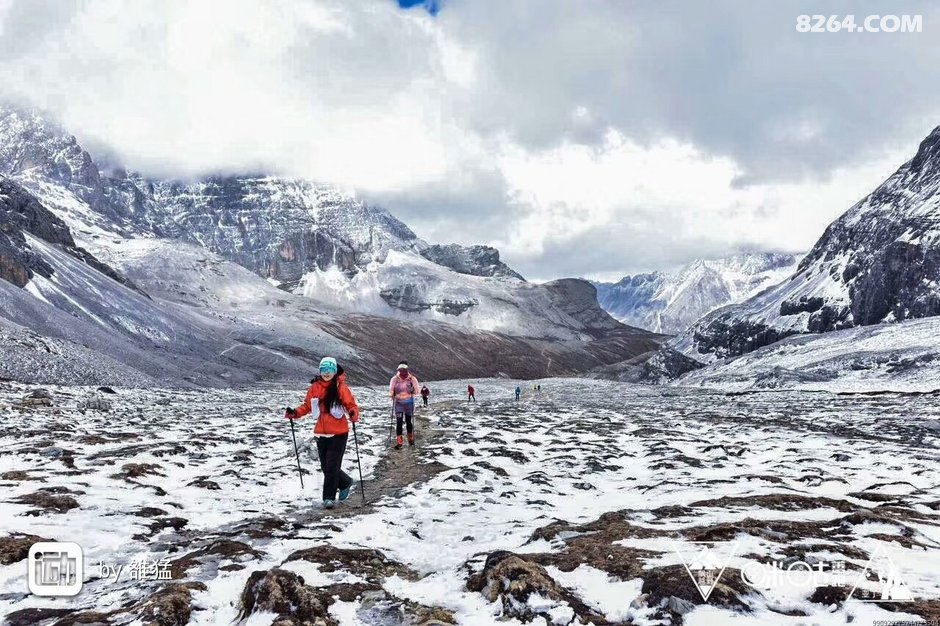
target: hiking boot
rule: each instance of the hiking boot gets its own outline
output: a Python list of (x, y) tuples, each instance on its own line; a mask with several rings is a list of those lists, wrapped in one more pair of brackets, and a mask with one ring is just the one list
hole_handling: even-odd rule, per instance
[(414, 446), (415, 444), (415, 435), (411, 432), (408, 436), (408, 440), (409, 446)]
[(331, 499), (325, 499), (327, 500), (323, 500), (323, 505), (324, 509), (333, 509), (335, 506), (335, 501)]
[(340, 490), (338, 500), (342, 501), (346, 500), (349, 497), (351, 489), (351, 486), (347, 488)]
[(402, 448), (404, 443), (403, 436), (399, 435), (397, 437), (395, 449), (400, 449)]

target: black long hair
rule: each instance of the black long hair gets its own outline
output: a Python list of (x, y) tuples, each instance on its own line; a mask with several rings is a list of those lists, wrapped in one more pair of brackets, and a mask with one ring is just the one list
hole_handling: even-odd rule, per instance
[[(345, 373), (342, 366), (338, 366), (337, 372), (332, 379), (329, 384), (325, 395), (323, 401), (330, 410), (337, 404), (341, 404), (339, 396), (339, 377)], [(311, 382), (315, 382), (323, 377), (318, 377)]]

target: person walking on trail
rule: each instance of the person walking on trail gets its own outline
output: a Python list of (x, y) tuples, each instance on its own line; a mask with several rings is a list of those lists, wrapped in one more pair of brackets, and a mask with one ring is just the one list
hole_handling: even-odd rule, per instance
[(354, 480), (341, 469), (348, 438), (349, 422), (356, 423), (360, 420), (360, 409), (346, 381), (346, 374), (333, 357), (324, 357), (320, 362), (318, 376), (312, 380), (303, 404), (295, 409), (287, 409), (285, 417), (294, 421), (309, 415), (316, 418), (314, 431), (319, 459), (323, 475), (322, 499), (324, 508), (332, 509), (338, 496), (339, 500), (347, 500)]
[(521, 395), (522, 391), (520, 386), (515, 387), (515, 400), (519, 402)]
[(468, 395), (468, 402), (471, 401), (475, 401), (475, 390), (473, 386), (472, 385), (468, 385), (467, 389)]
[(429, 405), (429, 397), (431, 393), (430, 389), (425, 385), (421, 389), (421, 394), (423, 402), (423, 406), (426, 407)]
[(415, 446), (415, 439), (413, 417), (415, 406), (415, 399), (421, 387), (417, 379), (411, 372), (407, 363), (403, 362), (398, 366), (396, 375), (390, 380), (390, 395), (393, 401), (393, 412), (396, 418), (396, 449), (401, 449), (404, 443), (403, 438), (403, 421), (407, 428), (409, 446)]

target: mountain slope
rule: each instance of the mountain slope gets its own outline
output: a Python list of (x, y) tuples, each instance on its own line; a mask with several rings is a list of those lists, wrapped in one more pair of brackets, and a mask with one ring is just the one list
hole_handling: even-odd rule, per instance
[(674, 347), (689, 356), (705, 362), (741, 355), (794, 334), (820, 333), (847, 328), (940, 315), (940, 295), (937, 290), (940, 279), (940, 130), (939, 126), (920, 145), (916, 155), (881, 185), (830, 225), (804, 259), (793, 277), (741, 303), (721, 309), (703, 318), (673, 343)]
[(31, 235), (53, 245), (122, 284), (137, 289), (127, 279), (100, 261), (87, 251), (77, 246), (67, 226), (38, 202), (36, 198), (12, 181), (0, 175), (0, 277), (20, 287), (25, 286), (36, 274), (49, 278), (52, 271), (40, 256), (32, 253), (26, 243), (26, 236)]
[(720, 307), (743, 300), (792, 274), (796, 269), (797, 257), (789, 254), (771, 253), (746, 253), (716, 260), (698, 260), (670, 273), (659, 272), (626, 276), (616, 283), (595, 282), (601, 306), (614, 317), (625, 324), (664, 333), (680, 333), (703, 316)]
[(675, 384), (686, 386), (700, 386), (731, 391), (795, 388), (850, 392), (890, 391), (903, 392), (931, 392), (940, 389), (940, 316), (894, 323), (863, 326), (820, 334), (795, 335), (728, 361), (718, 361), (681, 377)]

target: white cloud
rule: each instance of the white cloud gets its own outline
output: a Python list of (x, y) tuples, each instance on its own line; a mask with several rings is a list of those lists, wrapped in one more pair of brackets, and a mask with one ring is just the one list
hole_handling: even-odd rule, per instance
[[(604, 226), (602, 237), (619, 239), (625, 258), (631, 257), (630, 248), (643, 249), (637, 239), (653, 238), (655, 244), (676, 249), (660, 258), (631, 258), (630, 271), (684, 261), (683, 255), (701, 248), (706, 250), (771, 249), (795, 252), (804, 251), (818, 238), (827, 224), (890, 174), (905, 158), (900, 154), (890, 154), (877, 161), (834, 171), (829, 179), (750, 185), (742, 188), (734, 185), (741, 168), (732, 159), (709, 157), (690, 145), (669, 140), (645, 147), (615, 131), (609, 131), (602, 147), (568, 144), (541, 152), (524, 151), (517, 146), (507, 146), (499, 162), (517, 215), (507, 235), (496, 242), (519, 267), (535, 268), (547, 250), (569, 247), (572, 256), (591, 254), (584, 247), (584, 235)], [(587, 272), (593, 277), (611, 272), (598, 258), (594, 260), (596, 270)], [(600, 247), (606, 254), (609, 243)]]
[[(131, 167), (156, 175), (189, 176), (215, 172), (257, 170), (308, 177), (354, 189), (385, 204), (427, 238), (498, 244), (509, 261), (535, 277), (653, 269), (741, 247), (803, 249), (811, 245), (824, 226), (899, 165), (931, 126), (940, 87), (927, 79), (940, 57), (936, 38), (901, 35), (850, 40), (801, 36), (791, 26), (799, 7), (740, 3), (580, 3), (557, 0), (494, 3), (450, 2), (435, 19), (420, 11), (401, 11), (392, 0), (203, 1), (164, 0), (0, 1), (0, 76), (6, 92), (53, 111), (80, 139), (107, 145)], [(937, 12), (919, 0), (910, 12)]]

